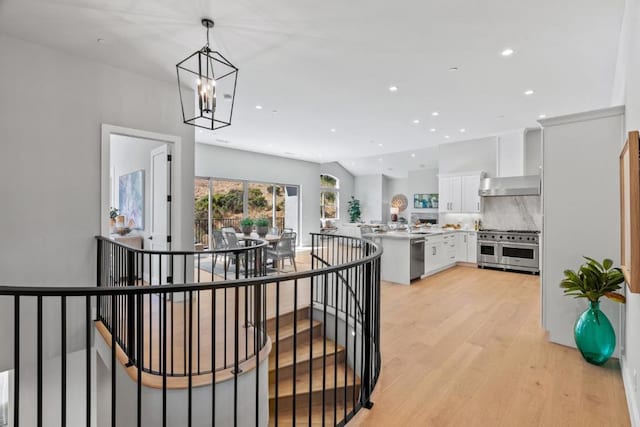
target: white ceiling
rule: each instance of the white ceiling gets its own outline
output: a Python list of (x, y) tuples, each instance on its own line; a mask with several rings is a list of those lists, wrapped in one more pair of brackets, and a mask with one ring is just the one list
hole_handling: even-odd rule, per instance
[[(380, 172), (377, 158), (390, 153), (409, 152), (447, 142), (495, 134), (505, 130), (535, 126), (539, 114), (549, 116), (609, 106), (624, 0), (540, 0), (533, 2), (506, 0), (390, 1), (386, 0), (316, 1), (253, 0), (201, 1), (193, 0), (0, 0), (0, 32), (51, 46), (167, 81), (175, 80), (175, 64), (204, 44), (204, 30), (198, 22), (205, 15), (216, 20), (212, 44), (240, 69), (233, 126), (216, 132), (195, 132), (197, 141), (239, 148), (319, 162), (338, 161), (356, 174)], [(512, 57), (502, 57), (500, 52), (508, 46), (516, 51)], [(357, 168), (359, 158), (371, 167)], [(399, 88), (394, 94), (387, 89), (392, 84)], [(523, 95), (528, 88), (536, 92), (530, 96)]]

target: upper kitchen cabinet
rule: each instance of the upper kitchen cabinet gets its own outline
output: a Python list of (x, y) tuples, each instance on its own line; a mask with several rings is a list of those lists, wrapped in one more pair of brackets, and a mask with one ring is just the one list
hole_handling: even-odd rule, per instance
[(439, 212), (460, 212), (462, 208), (462, 176), (439, 176)]
[(439, 207), (439, 212), (474, 213), (479, 213), (481, 207), (479, 193), (480, 180), (484, 177), (484, 173), (479, 172), (475, 173), (470, 173), (451, 175), (439, 175), (439, 198), (440, 202)]
[(480, 175), (468, 175), (462, 177), (462, 212), (479, 213), (481, 206), (481, 200), (479, 194), (480, 183), (482, 176)]

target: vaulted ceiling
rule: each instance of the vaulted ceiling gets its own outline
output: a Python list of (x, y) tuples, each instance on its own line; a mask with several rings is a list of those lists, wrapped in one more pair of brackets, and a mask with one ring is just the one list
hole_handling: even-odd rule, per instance
[[(217, 22), (212, 35), (213, 45), (240, 69), (233, 126), (216, 132), (196, 131), (196, 141), (320, 162), (338, 160), (348, 169), (355, 159), (369, 158), (373, 166), (385, 154), (416, 150), (444, 143), (533, 126), (541, 113), (548, 116), (608, 106), (610, 101), (624, 0), (539, 0), (535, 2), (507, 0), (468, 1), (380, 0), (325, 1), (243, 0), (212, 1), (174, 0), (0, 0), (0, 32), (46, 45), (166, 81), (175, 80), (175, 64), (205, 43), (200, 17), (209, 16)], [(511, 57), (500, 54), (506, 47), (515, 50)]]

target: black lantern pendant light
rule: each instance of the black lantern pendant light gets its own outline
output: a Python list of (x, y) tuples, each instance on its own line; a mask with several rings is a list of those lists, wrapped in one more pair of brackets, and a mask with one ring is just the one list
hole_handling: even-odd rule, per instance
[[(205, 18), (200, 21), (206, 29), (206, 45), (176, 65), (181, 105), (184, 123), (211, 130), (219, 129), (231, 125), (235, 95), (238, 69), (217, 51), (212, 51), (209, 46), (209, 30), (214, 27), (214, 23), (211, 19)], [(185, 101), (188, 103), (192, 102), (190, 91), (184, 91), (185, 87), (195, 91), (195, 113), (192, 115), (185, 112)], [(222, 93), (222, 99), (217, 99)]]

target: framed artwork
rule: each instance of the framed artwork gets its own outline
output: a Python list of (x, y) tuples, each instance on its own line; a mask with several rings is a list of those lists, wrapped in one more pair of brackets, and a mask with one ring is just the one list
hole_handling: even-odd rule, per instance
[(426, 194), (414, 194), (414, 208), (421, 209), (434, 208), (438, 208), (439, 204), (438, 199), (438, 193), (428, 193)]
[(144, 170), (139, 170), (119, 177), (119, 213), (125, 216), (126, 224), (134, 224), (131, 228), (140, 230), (144, 229)]
[(628, 139), (620, 155), (620, 208), (621, 219), (620, 223), (621, 247), (621, 268), (632, 293), (640, 293), (640, 163), (638, 159), (640, 155), (640, 135), (637, 130), (629, 133)]

